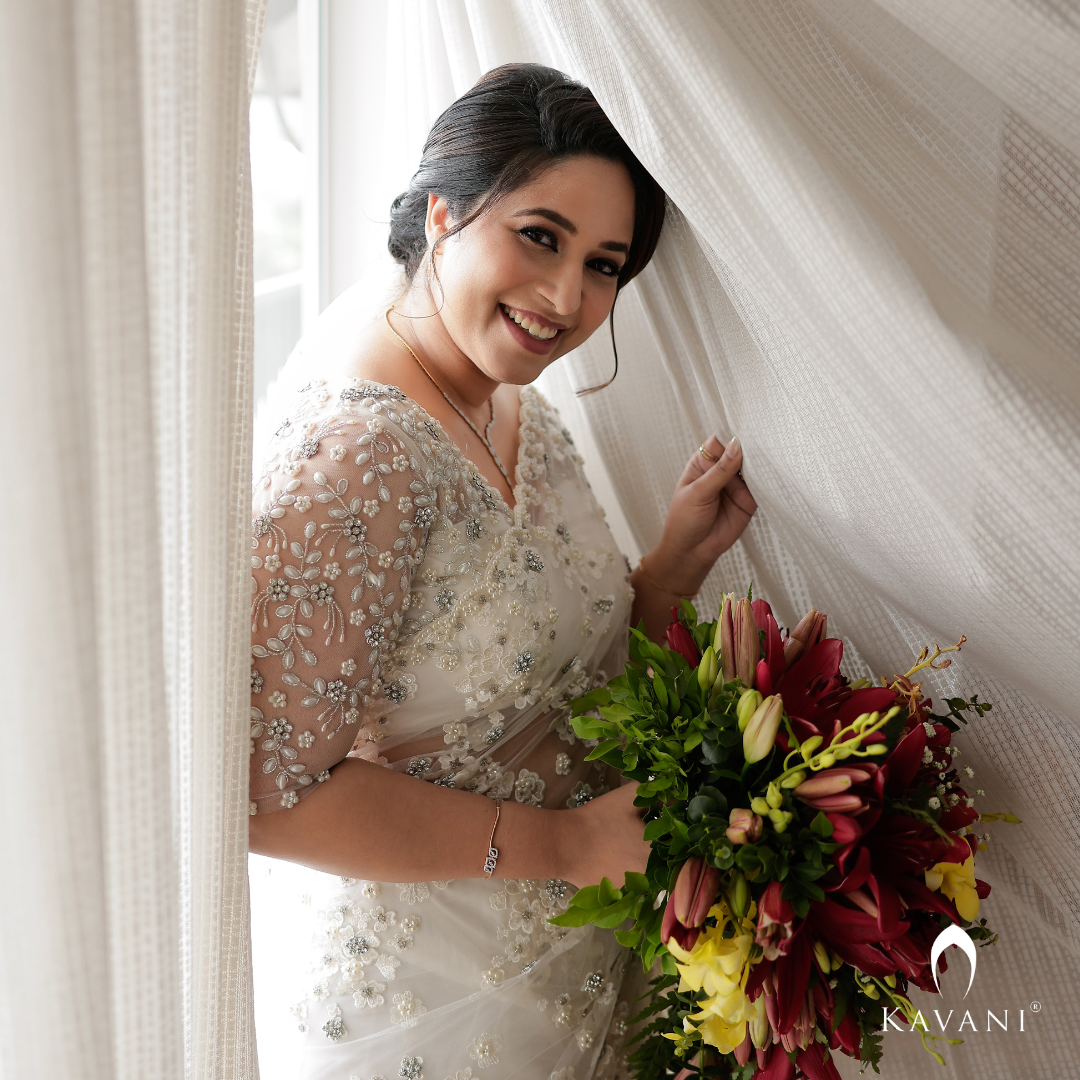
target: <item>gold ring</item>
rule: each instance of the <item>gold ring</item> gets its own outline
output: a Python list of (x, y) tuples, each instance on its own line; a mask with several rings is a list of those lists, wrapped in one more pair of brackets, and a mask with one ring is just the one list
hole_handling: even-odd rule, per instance
[(703, 443), (698, 449), (699, 453), (710, 462), (717, 462), (720, 458), (713, 455), (706, 450)]

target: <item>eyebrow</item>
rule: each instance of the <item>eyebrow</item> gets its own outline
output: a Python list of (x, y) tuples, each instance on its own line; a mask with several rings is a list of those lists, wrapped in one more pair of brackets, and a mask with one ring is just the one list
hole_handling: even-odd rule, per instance
[[(517, 217), (536, 215), (544, 218), (559, 226), (571, 235), (576, 235), (578, 231), (577, 227), (568, 219), (556, 211), (541, 207), (535, 207), (518, 211), (512, 216)], [(626, 254), (629, 250), (629, 245), (618, 241), (603, 241), (598, 246), (603, 249)]]

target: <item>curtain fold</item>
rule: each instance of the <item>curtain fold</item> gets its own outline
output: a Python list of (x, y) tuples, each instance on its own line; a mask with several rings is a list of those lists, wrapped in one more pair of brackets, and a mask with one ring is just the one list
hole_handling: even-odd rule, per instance
[(5, 702), (2, 723), (9, 764), (0, 810), (0, 1069), (8, 1078), (255, 1078), (246, 877), (247, 690), (246, 541), (250, 477), (251, 207), (247, 155), (247, 114), (263, 7), (261, 2), (175, 4), (168, 0), (44, 0), (0, 7), (0, 303), (5, 331), (5, 408), (0, 443), (9, 468), (8, 509), (0, 536), (5, 607), (0, 646)]
[[(517, 59), (553, 64), (587, 83), (675, 205), (656, 259), (617, 301), (620, 376), (609, 390), (575, 401), (572, 391), (611, 373), (611, 347), (601, 334), (541, 379), (581, 444), (598, 453), (587, 465), (618, 499), (611, 512), (640, 551), (656, 543), (672, 487), (688, 455), (710, 431), (744, 442), (747, 477), (761, 508), (744, 539), (722, 559), (701, 594), (705, 607), (752, 579), (788, 624), (812, 604), (827, 611), (845, 642), (849, 674), (888, 674), (925, 643), (969, 637), (960, 660), (927, 682), (935, 698), (979, 691), (996, 708), (959, 742), (984, 809), (1012, 809), (1025, 824), (995, 827), (979, 868), (995, 887), (984, 911), (1003, 939), (983, 953), (967, 1009), (1028, 1010), (1025, 1035), (971, 1037), (948, 1055), (944, 1076), (1004, 1079), (1067, 1075), (1080, 1000), (1071, 974), (1080, 955), (1078, 667), (1080, 483), (1080, 142), (1080, 14), (1075, 5), (992, 0), (978, 8), (950, 0), (764, 0), (750, 4), (697, 0), (414, 0), (389, 6), (388, 39), (336, 43), (355, 65), (368, 49), (388, 57), (386, 155), (375, 147), (362, 168), (367, 191), (403, 191), (434, 115), (490, 66)], [(915, 1076), (927, 1066), (920, 1044), (890, 1043), (883, 1075)]]

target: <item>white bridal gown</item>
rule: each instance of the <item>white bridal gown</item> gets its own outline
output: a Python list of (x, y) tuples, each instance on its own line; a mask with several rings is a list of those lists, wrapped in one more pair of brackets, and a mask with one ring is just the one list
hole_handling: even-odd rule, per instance
[[(254, 492), (251, 813), (285, 812), (322, 783), (334, 783), (327, 770), (350, 753), (433, 783), (544, 807), (577, 807), (608, 788), (605, 770), (583, 760), (588, 749), (572, 734), (566, 703), (622, 668), (631, 595), (626, 561), (617, 550), (567, 432), (552, 407), (530, 387), (522, 391), (513, 510), (429, 415), (395, 387), (350, 379), (306, 385), (269, 444)], [(303, 1032), (303, 1080), (475, 1080), (585, 1080), (619, 1075), (630, 1005), (618, 997), (628, 956), (607, 930), (552, 928), (547, 917), (564, 910), (573, 888), (563, 881), (475, 879), (402, 884), (346, 879), (305, 870), (312, 931), (311, 973), (289, 1020)], [(482, 866), (488, 836), (462, 836), (457, 843)], [(426, 826), (405, 812), (407, 830)]]

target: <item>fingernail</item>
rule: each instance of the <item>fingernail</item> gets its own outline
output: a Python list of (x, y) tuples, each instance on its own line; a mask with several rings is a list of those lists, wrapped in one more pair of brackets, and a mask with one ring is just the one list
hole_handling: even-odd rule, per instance
[(733, 436), (729, 441), (725, 449), (723, 456), (730, 459), (735, 457), (741, 450), (740, 444), (737, 438)]

